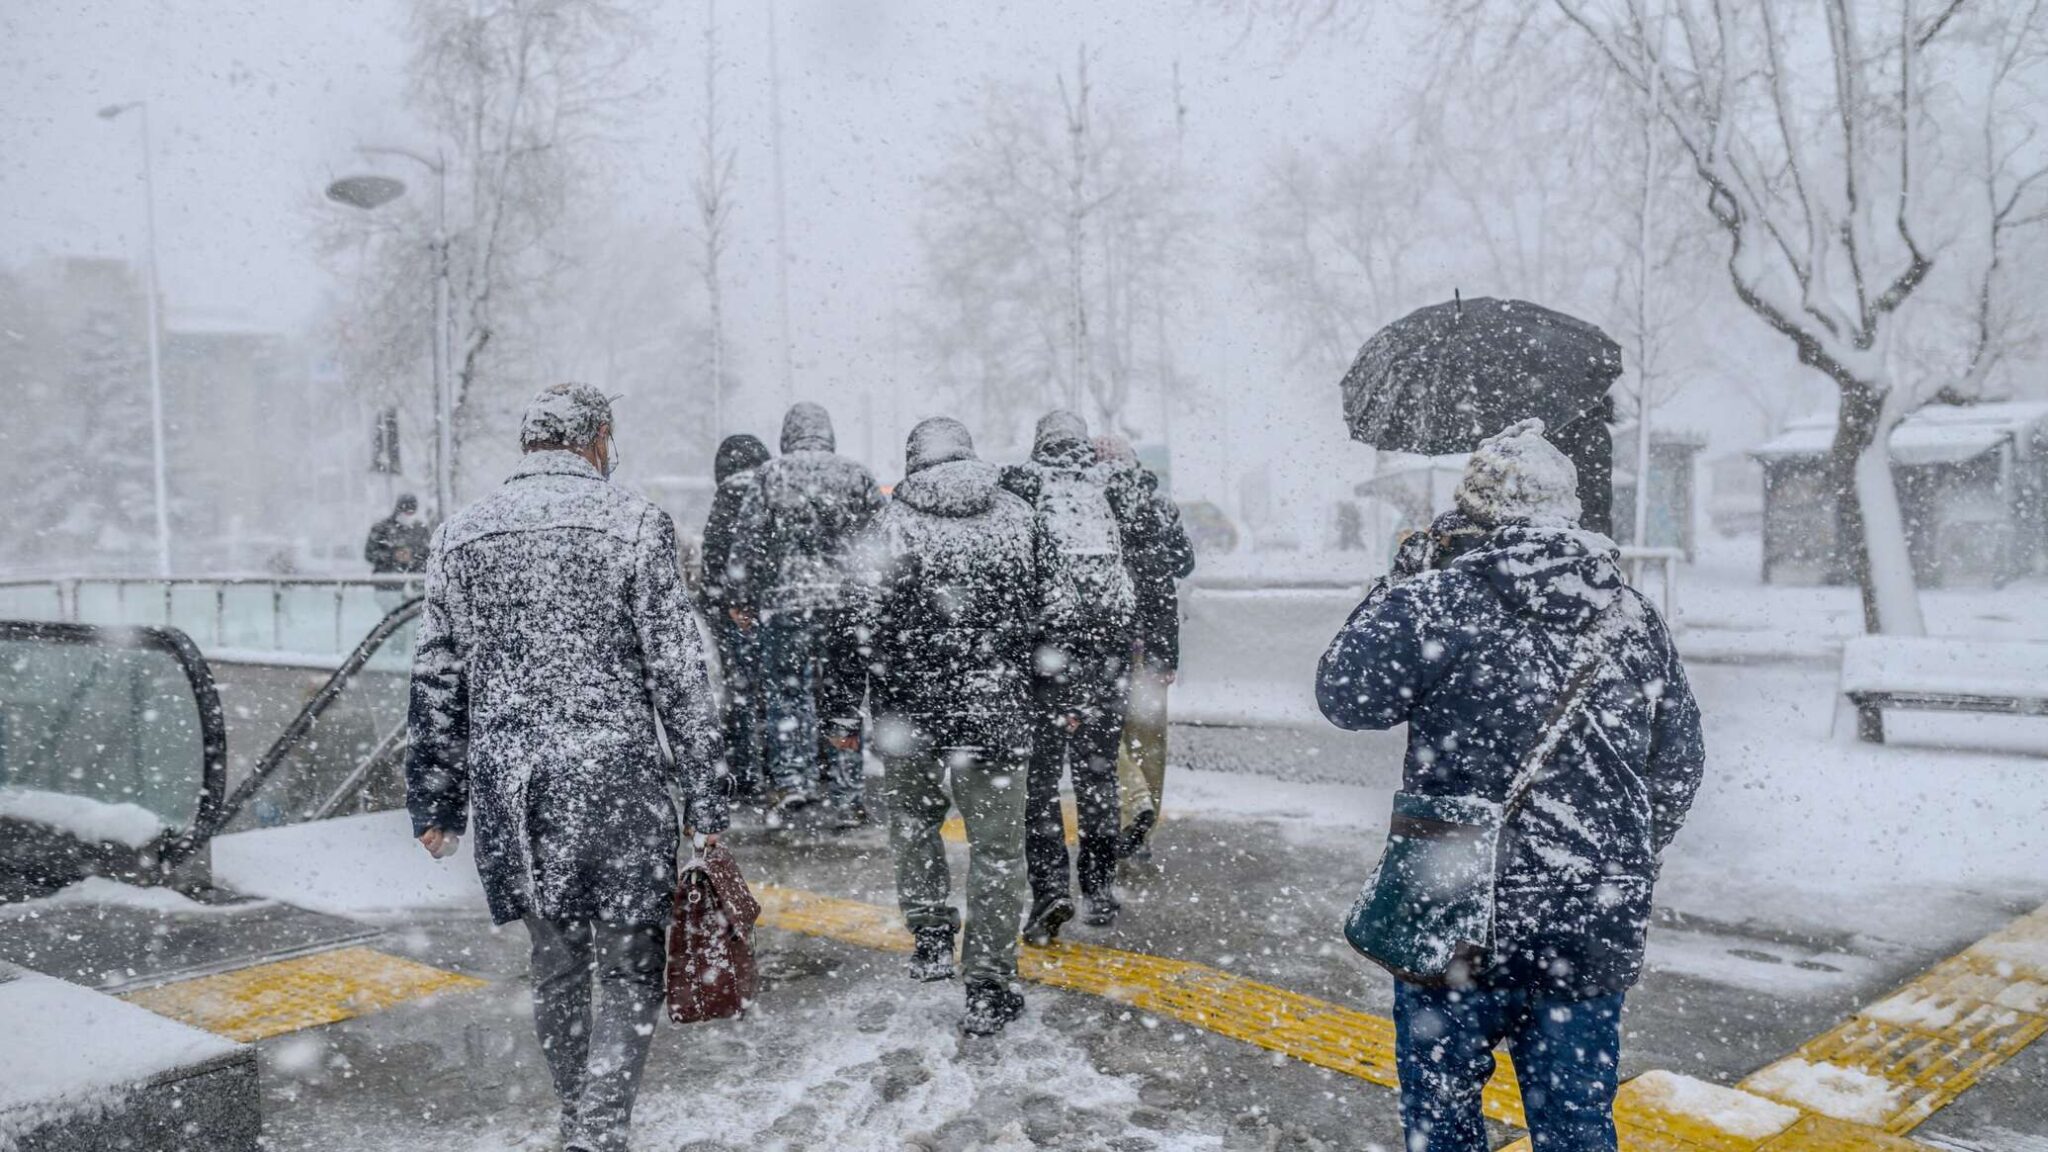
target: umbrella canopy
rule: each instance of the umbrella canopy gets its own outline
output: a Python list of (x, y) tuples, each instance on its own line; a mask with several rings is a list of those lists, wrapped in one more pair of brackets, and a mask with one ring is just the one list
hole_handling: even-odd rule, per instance
[(1341, 384), (1347, 423), (1352, 437), (1380, 449), (1434, 455), (1471, 451), (1481, 439), (1532, 416), (1555, 430), (1580, 419), (1598, 405), (1622, 369), (1620, 347), (1596, 326), (1526, 301), (1479, 298), (1424, 307), (1383, 328), (1364, 345)]

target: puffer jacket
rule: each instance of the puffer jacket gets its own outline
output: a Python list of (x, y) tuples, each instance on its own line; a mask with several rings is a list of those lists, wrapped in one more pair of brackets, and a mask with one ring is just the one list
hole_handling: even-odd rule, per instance
[(1580, 637), (1591, 629), (1598, 669), (1560, 742), (1503, 835), (1501, 879), (1487, 981), (1577, 997), (1626, 990), (1640, 973), (1659, 854), (1677, 833), (1701, 779), (1704, 757), (1699, 712), (1669, 633), (1650, 603), (1622, 582), (1610, 540), (1575, 528), (1509, 524), (1444, 569), (1377, 586), (1353, 614), (1322, 659), (1316, 689), (1324, 715), (1341, 728), (1380, 729), (1409, 724), (1404, 791), (1501, 801), (1561, 692)]
[(758, 467), (738, 517), (734, 548), (744, 577), (728, 584), (729, 603), (758, 611), (836, 609), (843, 601), (851, 544), (883, 505), (879, 489), (867, 468), (835, 453), (835, 438), (828, 413), (816, 404), (798, 403), (786, 414), (781, 436), (782, 455)]
[(998, 485), (999, 468), (974, 458), (963, 428), (951, 421), (927, 421), (912, 438), (907, 475), (861, 541), (858, 622), (866, 641), (869, 689), (876, 719), (899, 716), (949, 743), (1015, 742), (1012, 730), (1026, 713), (1040, 598), (1032, 510)]

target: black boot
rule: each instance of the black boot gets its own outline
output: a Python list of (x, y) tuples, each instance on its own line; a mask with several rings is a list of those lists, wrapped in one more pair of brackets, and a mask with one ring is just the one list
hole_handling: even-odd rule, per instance
[(961, 1024), (963, 1032), (973, 1036), (990, 1036), (1001, 1032), (1008, 1023), (1020, 1017), (1026, 1005), (1023, 996), (1008, 983), (989, 981), (976, 981), (969, 984), (967, 990), (967, 1008)]
[(1157, 813), (1150, 808), (1139, 811), (1133, 818), (1129, 826), (1120, 834), (1117, 852), (1119, 860), (1149, 859), (1149, 836), (1156, 824)]
[(952, 979), (956, 974), (954, 959), (955, 930), (945, 927), (919, 929), (915, 934), (915, 948), (907, 967), (913, 979), (922, 982), (934, 982)]
[(1085, 921), (1088, 925), (1096, 927), (1107, 927), (1113, 924), (1120, 910), (1120, 902), (1111, 889), (1105, 888), (1097, 892), (1083, 894), (1086, 907)]
[(1072, 899), (1064, 894), (1035, 900), (1021, 933), (1024, 943), (1036, 946), (1044, 946), (1057, 938), (1060, 928), (1074, 916), (1075, 908)]

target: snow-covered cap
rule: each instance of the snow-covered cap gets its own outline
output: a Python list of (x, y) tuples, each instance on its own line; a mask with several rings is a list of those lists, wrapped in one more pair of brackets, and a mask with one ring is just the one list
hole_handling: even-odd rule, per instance
[(1545, 424), (1532, 418), (1516, 424), (1482, 441), (1472, 454), (1454, 496), (1458, 509), (1479, 525), (1489, 528), (1512, 522), (1577, 522), (1582, 514), (1576, 470), (1570, 459), (1544, 437)]
[(922, 421), (913, 428), (907, 440), (905, 457), (906, 475), (940, 464), (975, 458), (970, 432), (964, 424), (950, 417), (932, 417)]
[(523, 451), (553, 445), (575, 451), (587, 450), (598, 441), (600, 429), (612, 423), (611, 403), (602, 391), (589, 384), (566, 382), (549, 386), (534, 396), (527, 406), (522, 422), (520, 441)]

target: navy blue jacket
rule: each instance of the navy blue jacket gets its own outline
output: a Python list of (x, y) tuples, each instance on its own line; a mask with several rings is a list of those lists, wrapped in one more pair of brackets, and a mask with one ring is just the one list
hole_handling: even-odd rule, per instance
[(1704, 757), (1698, 709), (1666, 627), (1649, 603), (1622, 582), (1609, 540), (1577, 529), (1509, 525), (1445, 569), (1377, 586), (1351, 617), (1322, 659), (1317, 684), (1320, 707), (1333, 724), (1352, 730), (1410, 725), (1403, 788), (1409, 792), (1502, 800), (1565, 684), (1576, 643), (1591, 623), (1601, 659), (1568, 730), (1504, 835), (1494, 944), (1483, 982), (1577, 996), (1603, 995), (1629, 988), (1640, 972), (1659, 854), (1676, 834), (1700, 781)]

